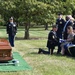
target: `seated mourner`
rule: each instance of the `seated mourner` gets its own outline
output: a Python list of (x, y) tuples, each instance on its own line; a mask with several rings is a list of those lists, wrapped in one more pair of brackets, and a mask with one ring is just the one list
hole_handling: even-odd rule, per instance
[(75, 32), (74, 34), (72, 26), (68, 26), (67, 29), (68, 36), (66, 41), (65, 39), (61, 45), (61, 50), (62, 48), (61, 52), (62, 50), (62, 55), (64, 55), (66, 50), (67, 50), (68, 46), (72, 44), (72, 42), (74, 39)]
[[(67, 46), (67, 50), (65, 50), (65, 54), (69, 56), (74, 56), (75, 58), (75, 34), (74, 37), (72, 41), (72, 44), (68, 45)], [(73, 32), (75, 33), (75, 28), (73, 28)]]
[(53, 27), (52, 25), (52, 30), (49, 32), (48, 37), (47, 45), (48, 51), (45, 51), (41, 49), (39, 49), (38, 53), (41, 54), (39, 53), (48, 54), (53, 54), (53, 51), (55, 47), (58, 43), (58, 40), (56, 34), (57, 28), (55, 24)]
[(73, 40), (71, 45), (67, 46), (68, 49), (65, 51), (66, 55), (70, 56), (74, 56), (75, 58), (75, 34), (74, 36), (74, 40)]

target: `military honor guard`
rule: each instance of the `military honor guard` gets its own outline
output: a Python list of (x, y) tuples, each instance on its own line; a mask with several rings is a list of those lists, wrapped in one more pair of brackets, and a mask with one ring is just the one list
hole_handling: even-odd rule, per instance
[(56, 35), (57, 27), (58, 26), (54, 25), (52, 26), (52, 30), (49, 32), (48, 37), (47, 45), (48, 51), (45, 51), (41, 49), (39, 49), (38, 53), (41, 54), (39, 53), (47, 54), (51, 54), (52, 56), (53, 52), (53, 51), (56, 45), (58, 45), (58, 39)]
[(13, 18), (12, 16), (9, 20), (8, 24), (7, 25), (7, 29), (6, 27), (7, 31), (7, 32), (9, 39), (10, 44), (13, 48), (14, 46), (14, 39), (17, 32), (17, 27), (15, 23), (13, 22)]
[[(62, 18), (62, 14), (60, 13), (59, 12), (58, 17), (56, 21), (56, 24), (58, 28), (57, 33), (57, 37), (61, 39), (62, 39), (62, 32), (65, 24), (65, 20)], [(57, 53), (58, 55), (61, 51), (60, 42), (58, 45), (58, 49)]]

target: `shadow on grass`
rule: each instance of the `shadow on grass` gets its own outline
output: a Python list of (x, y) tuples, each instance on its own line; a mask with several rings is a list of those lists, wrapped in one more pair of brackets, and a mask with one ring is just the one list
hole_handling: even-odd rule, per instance
[[(55, 56), (59, 58), (62, 57), (66, 57), (67, 59), (71, 59), (75, 60), (75, 57), (64, 55), (64, 56), (60, 54), (56, 54), (56, 52), (54, 52), (53, 55), (50, 56)], [(37, 53), (39, 52), (32, 52), (29, 54), (38, 55), (47, 55), (47, 56), (51, 54), (41, 54), (43, 53), (39, 54)]]
[(8, 39), (8, 37), (0, 37), (0, 39)]
[[(15, 37), (15, 40), (26, 40), (24, 38), (20, 37)], [(0, 39), (8, 39), (8, 37), (0, 37)]]
[(22, 37), (15, 37), (15, 40), (27, 40)]
[[(24, 39), (24, 37), (15, 37), (15, 41), (18, 40), (38, 40), (47, 39), (47, 37), (32, 37), (28, 39)], [(8, 39), (8, 37), (0, 37), (0, 39)]]
[(75, 60), (75, 57), (73, 56), (67, 56), (65, 57), (70, 58), (74, 60)]
[[(66, 55), (62, 55), (61, 53), (57, 54), (55, 51), (52, 55), (52, 56), (61, 57), (65, 57), (70, 58), (75, 60), (75, 57)], [(39, 48), (35, 48), (33, 49), (38, 49), (38, 51), (36, 52), (32, 52), (29, 54), (34, 54), (34, 55), (38, 54)], [(39, 55), (43, 54), (46, 55), (51, 55), (49, 54), (40, 53)], [(45, 49), (47, 48), (44, 48), (45, 52), (46, 50)]]
[[(46, 30), (43, 28), (30, 28), (29, 32), (30, 31), (50, 31), (50, 29)], [(25, 33), (25, 29), (23, 28), (18, 28), (17, 32), (18, 31), (24, 31)]]
[[(63, 56), (61, 54), (57, 54), (55, 51), (52, 55), (58, 57)], [(34, 55), (38, 54), (39, 48), (35, 48), (33, 49), (38, 49), (38, 51), (36, 52), (32, 52), (29, 54), (36, 54)], [(44, 53), (40, 53), (39, 55), (43, 54), (45, 55), (49, 55), (51, 54)], [(46, 49), (48, 48), (43, 48), (45, 52), (46, 51), (48, 51)]]
[[(47, 56), (50, 55), (50, 56), (53, 56), (58, 58), (61, 58), (62, 59), (62, 57), (68, 58), (67, 59), (72, 59), (75, 60), (75, 57), (69, 56), (68, 55), (62, 55), (61, 53), (57, 54), (56, 50), (55, 52), (53, 52), (53, 55), (50, 55), (50, 54), (43, 54), (43, 53), (38, 54), (39, 48), (28, 48), (30, 49), (33, 50), (33, 52), (30, 52), (26, 54), (35, 55), (36, 56), (36, 55), (39, 56), (39, 55), (47, 55)], [(45, 47), (42, 48), (43, 50), (47, 51), (47, 48)], [(36, 50), (34, 51), (34, 49)], [(35, 52), (35, 51), (37, 51)]]
[(32, 37), (28, 39), (24, 39), (24, 37), (15, 37), (15, 40), (37, 40), (48, 39), (45, 37)]
[(31, 52), (30, 54), (38, 55), (38, 52)]
[(53, 54), (53, 55), (58, 57), (62, 56), (60, 52), (58, 55), (55, 51)]

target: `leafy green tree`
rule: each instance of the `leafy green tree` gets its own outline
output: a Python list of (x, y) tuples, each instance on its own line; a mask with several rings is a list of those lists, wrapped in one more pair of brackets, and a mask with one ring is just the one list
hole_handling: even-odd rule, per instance
[(66, 15), (67, 14), (72, 14), (74, 17), (75, 13), (74, 14), (75, 10), (75, 0), (0, 0), (0, 14), (2, 19), (4, 19), (4, 21), (8, 21), (9, 17), (13, 16), (18, 24), (21, 22), (25, 27), (25, 32), (24, 37), (25, 39), (29, 39), (29, 31), (30, 27), (34, 26), (30, 23), (34, 22), (33, 23), (45, 25), (45, 27), (48, 27), (48, 24), (52, 24), (54, 23), (56, 19), (56, 15), (60, 12)]
[[(18, 8), (20, 15), (19, 20), (20, 20), (24, 23), (25, 29), (25, 33), (24, 37), (25, 39), (29, 39), (29, 30), (31, 26), (31, 22), (38, 23), (42, 23), (40, 24), (47, 23), (49, 22), (48, 18), (50, 18), (50, 13), (48, 9), (49, 7), (49, 5), (42, 2), (40, 2), (36, 0), (25, 0), (19, 1), (21, 0), (15, 0), (19, 3), (20, 3), (18, 7)], [(19, 11), (19, 9), (20, 9), (20, 10)]]
[(4, 19), (6, 21), (7, 21), (9, 17), (13, 16), (11, 12), (13, 9), (14, 7), (15, 9), (15, 7), (14, 3), (10, 0), (5, 1), (7, 0), (0, 0), (0, 13)]

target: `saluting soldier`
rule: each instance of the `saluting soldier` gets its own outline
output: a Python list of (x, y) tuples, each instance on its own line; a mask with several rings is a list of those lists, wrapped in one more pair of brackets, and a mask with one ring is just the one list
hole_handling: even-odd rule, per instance
[[(62, 39), (62, 32), (65, 24), (65, 20), (62, 18), (62, 14), (60, 13), (59, 12), (58, 17), (56, 21), (56, 24), (58, 28), (57, 33), (57, 37), (61, 39)], [(57, 54), (61, 52), (60, 42), (58, 45), (58, 49)]]
[(47, 45), (48, 51), (45, 51), (41, 49), (39, 49), (38, 53), (51, 54), (53, 54), (53, 51), (55, 47), (58, 43), (58, 39), (56, 35), (57, 28), (56, 25), (53, 25), (52, 30), (49, 32), (48, 37)]
[(15, 23), (13, 22), (13, 18), (12, 16), (9, 20), (8, 24), (7, 25), (7, 32), (9, 39), (10, 44), (13, 48), (14, 46), (14, 39), (17, 32), (17, 27)]

